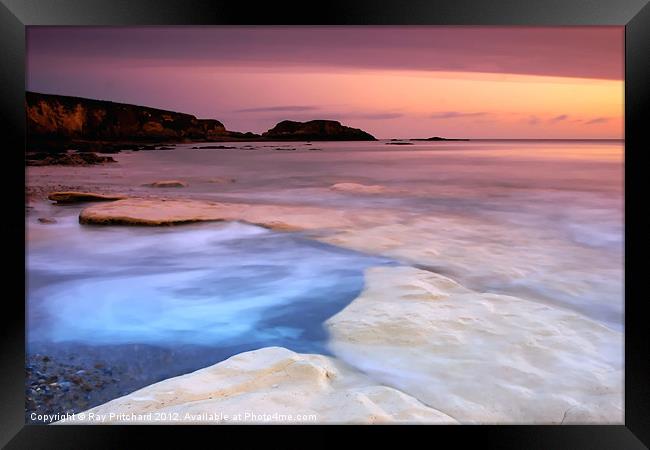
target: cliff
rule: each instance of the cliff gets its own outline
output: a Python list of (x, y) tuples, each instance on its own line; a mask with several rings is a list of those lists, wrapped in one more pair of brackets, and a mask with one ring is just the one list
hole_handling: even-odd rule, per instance
[(273, 128), (262, 134), (263, 138), (269, 140), (312, 140), (316, 141), (331, 140), (345, 140), (374, 141), (376, 138), (362, 130), (345, 126), (343, 126), (340, 122), (331, 120), (314, 120), (306, 122), (299, 122), (286, 120), (279, 123)]
[(28, 149), (42, 149), (43, 145), (47, 148), (61, 144), (81, 141), (102, 142), (170, 142), (188, 140), (215, 140), (227, 136), (229, 133), (220, 121), (212, 119), (198, 119), (193, 115), (134, 105), (75, 97), (26, 92), (26, 109)]

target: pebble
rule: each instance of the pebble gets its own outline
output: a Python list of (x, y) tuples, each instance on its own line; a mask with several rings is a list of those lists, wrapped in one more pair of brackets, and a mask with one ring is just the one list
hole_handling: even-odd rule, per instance
[(25, 367), (25, 415), (27, 423), (34, 422), (29, 418), (32, 412), (49, 415), (81, 412), (92, 406), (103, 403), (121, 394), (116, 388), (119, 380), (115, 375), (120, 372), (100, 361), (89, 362), (89, 366), (74, 365), (69, 362), (72, 358), (64, 356), (66, 363), (61, 363), (55, 358), (45, 355), (36, 354), (28, 356)]

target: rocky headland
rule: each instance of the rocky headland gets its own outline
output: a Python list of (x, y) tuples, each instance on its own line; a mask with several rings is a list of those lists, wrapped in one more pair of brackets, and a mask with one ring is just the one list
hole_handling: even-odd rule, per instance
[[(70, 150), (87, 153), (114, 153), (124, 150), (171, 150), (170, 144), (192, 142), (313, 140), (317, 141), (376, 140), (373, 136), (362, 130), (345, 126), (334, 120), (314, 120), (306, 122), (283, 121), (261, 135), (250, 132), (228, 131), (221, 121), (214, 119), (201, 119), (189, 114), (136, 105), (76, 97), (39, 93), (27, 91), (25, 100), (27, 131), (27, 147), (29, 165), (83, 165), (110, 162), (110, 157), (90, 157), (66, 154)], [(228, 146), (206, 146), (196, 148), (228, 148)]]

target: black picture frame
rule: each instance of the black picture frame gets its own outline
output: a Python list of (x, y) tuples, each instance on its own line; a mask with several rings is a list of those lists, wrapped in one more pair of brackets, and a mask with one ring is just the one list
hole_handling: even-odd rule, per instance
[[(4, 277), (0, 377), (0, 443), (7, 448), (112, 448), (150, 444), (153, 435), (166, 440), (171, 429), (187, 441), (196, 439), (195, 432), (214, 432), (215, 427), (38, 426), (24, 424), (24, 373), (25, 327), (24, 294), (25, 288), (24, 223), (24, 155), (25, 131), (24, 93), (25, 89), (25, 27), (31, 25), (324, 25), (510, 25), (527, 26), (616, 25), (625, 26), (625, 339), (625, 426), (480, 426), (354, 427), (354, 431), (384, 440), (391, 434), (403, 445), (422, 439), (434, 446), (442, 437), (462, 446), (468, 440), (480, 445), (503, 448), (548, 449), (570, 448), (609, 449), (647, 448), (650, 443), (650, 341), (643, 306), (647, 300), (642, 294), (638, 261), (642, 258), (641, 216), (644, 212), (641, 189), (644, 168), (639, 160), (649, 148), (647, 126), (642, 122), (650, 101), (650, 7), (647, 0), (483, 0), (409, 1), (333, 0), (322, 4), (291, 1), (254, 4), (246, 1), (169, 0), (0, 0), (1, 69), (0, 74), (0, 120), (4, 130), (1, 148), (4, 170), (2, 174), (4, 214), (0, 223), (4, 239)], [(339, 441), (330, 434), (333, 427), (303, 426), (287, 428), (282, 426), (219, 428), (217, 446), (231, 447), (226, 442), (234, 437), (239, 447), (264, 431), (279, 439), (279, 433), (288, 433), (295, 437), (276, 442), (283, 446), (307, 432), (311, 435), (300, 447)]]

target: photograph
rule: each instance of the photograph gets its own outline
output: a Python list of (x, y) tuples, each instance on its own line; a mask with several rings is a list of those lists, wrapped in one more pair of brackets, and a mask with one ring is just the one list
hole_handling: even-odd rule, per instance
[(26, 25), (25, 30), (25, 310), (24, 423), (32, 425), (384, 425), (625, 425), (625, 150), (626, 28), (622, 25), (578, 26), (390, 25)]

